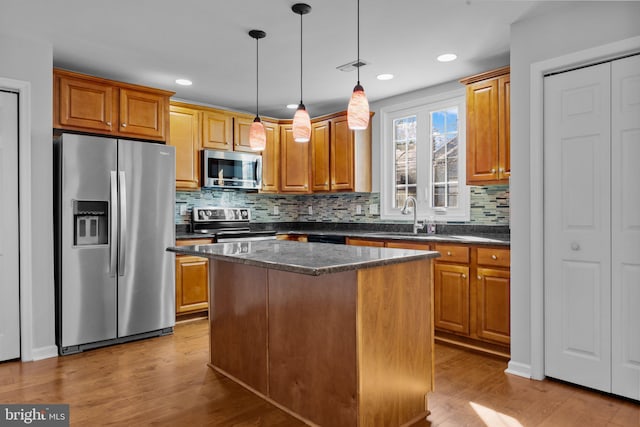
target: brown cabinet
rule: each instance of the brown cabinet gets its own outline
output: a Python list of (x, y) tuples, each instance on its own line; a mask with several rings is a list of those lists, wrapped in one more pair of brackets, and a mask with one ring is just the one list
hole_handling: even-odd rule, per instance
[(200, 146), (200, 116), (199, 111), (189, 108), (170, 105), (170, 135), (169, 144), (175, 147), (176, 171), (176, 188), (182, 190), (197, 190), (200, 186), (199, 182), (200, 168), (199, 150)]
[(441, 252), (441, 257), (437, 259), (434, 265), (434, 282), (435, 320), (436, 336), (445, 341), (456, 342), (463, 345), (504, 355), (509, 354), (510, 332), (510, 252), (509, 248), (450, 244), (435, 244), (435, 250)]
[(266, 138), (265, 148), (262, 153), (262, 192), (267, 193), (278, 193), (280, 189), (280, 133), (278, 124), (270, 121), (263, 120), (263, 124), (265, 128)]
[(54, 69), (53, 75), (54, 87), (53, 124), (54, 128), (149, 140), (166, 141), (169, 124), (169, 97), (174, 93), (166, 91), (108, 80), (59, 69)]
[(510, 67), (505, 67), (476, 75), (460, 80), (466, 87), (467, 119), (467, 166), (466, 179), (468, 185), (482, 185), (508, 183), (510, 172)]
[(363, 131), (354, 132), (348, 128), (346, 112), (342, 112), (333, 115), (317, 118), (312, 121), (311, 149), (312, 181), (312, 191), (317, 192), (325, 192), (350, 191), (367, 192), (371, 191), (371, 140), (370, 129)]
[[(181, 315), (207, 311), (208, 309), (208, 279), (209, 263), (207, 258), (187, 255), (176, 255), (175, 265), (176, 279), (176, 315)], [(212, 243), (212, 239), (194, 239), (192, 240), (180, 240), (176, 242), (176, 246), (185, 246), (197, 244), (207, 244)]]
[(231, 150), (233, 147), (233, 117), (230, 113), (223, 111), (218, 111), (210, 109), (202, 110), (202, 148), (221, 150)]
[(292, 126), (291, 124), (280, 125), (280, 156), (281, 180), (280, 192), (285, 193), (311, 193), (310, 182), (310, 143), (299, 143), (294, 141)]

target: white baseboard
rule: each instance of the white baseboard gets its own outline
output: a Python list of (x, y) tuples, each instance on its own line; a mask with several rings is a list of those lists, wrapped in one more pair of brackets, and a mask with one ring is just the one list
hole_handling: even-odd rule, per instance
[(531, 371), (531, 367), (530, 365), (512, 361), (509, 360), (508, 367), (504, 372), (506, 373), (526, 378), (530, 379), (532, 378)]
[(58, 348), (55, 344), (51, 346), (49, 346), (38, 348), (32, 348), (32, 360), (35, 361), (58, 356)]

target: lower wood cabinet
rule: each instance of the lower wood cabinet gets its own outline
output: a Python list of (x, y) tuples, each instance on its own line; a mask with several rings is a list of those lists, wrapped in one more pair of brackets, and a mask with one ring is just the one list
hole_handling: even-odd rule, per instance
[(510, 248), (482, 246), (466, 244), (439, 243), (434, 245), (422, 242), (361, 238), (347, 238), (347, 244), (361, 246), (398, 248), (424, 250), (436, 250), (442, 255), (433, 262), (434, 306), (434, 326), (436, 333), (436, 339), (504, 356), (509, 354), (510, 334)]
[[(176, 277), (176, 314), (177, 316), (199, 312), (206, 312), (208, 309), (208, 280), (209, 262), (207, 258), (187, 255), (176, 255), (176, 263), (175, 267)], [(176, 242), (176, 246), (185, 246), (199, 244), (207, 244), (212, 243), (212, 239), (195, 239), (193, 240), (181, 240)]]

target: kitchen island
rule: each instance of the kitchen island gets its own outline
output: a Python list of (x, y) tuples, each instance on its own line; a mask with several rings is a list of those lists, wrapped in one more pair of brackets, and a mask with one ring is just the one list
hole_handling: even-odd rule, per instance
[(209, 282), (210, 366), (260, 396), (310, 425), (337, 426), (396, 426), (414, 422), (428, 414), (426, 394), (433, 389), (433, 328), (431, 259), (439, 255), (435, 252), (272, 240), (175, 247), (168, 250), (182, 254), (204, 256), (210, 259)]

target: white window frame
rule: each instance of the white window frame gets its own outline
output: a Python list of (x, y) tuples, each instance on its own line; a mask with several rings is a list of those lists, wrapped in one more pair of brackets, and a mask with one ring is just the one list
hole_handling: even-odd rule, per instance
[[(381, 220), (411, 220), (412, 216), (401, 214), (401, 206), (393, 208), (394, 198), (395, 151), (393, 141), (393, 120), (413, 115), (417, 116), (416, 142), (417, 174), (417, 217), (422, 220), (432, 216), (436, 221), (459, 222), (465, 222), (470, 220), (470, 188), (466, 184), (466, 113), (465, 90), (461, 89), (381, 108), (380, 133), (380, 143), (381, 175), (380, 192)], [(432, 159), (430, 135), (431, 118), (430, 112), (444, 109), (453, 106), (458, 106), (459, 194), (459, 204), (457, 208), (430, 208), (432, 169)], [(425, 167), (420, 165), (430, 165)]]

